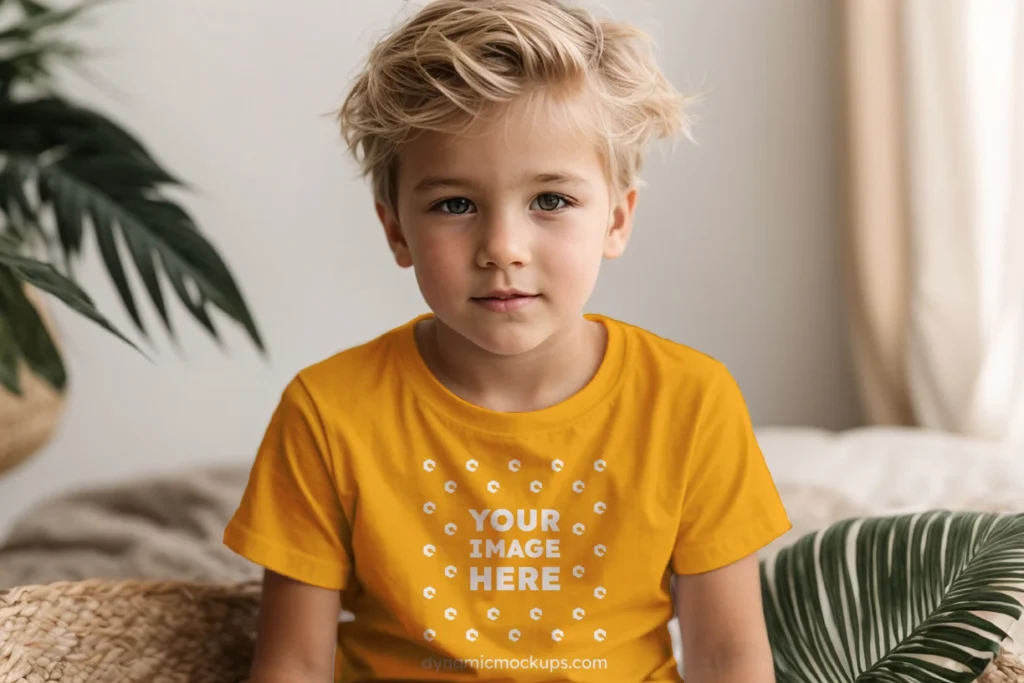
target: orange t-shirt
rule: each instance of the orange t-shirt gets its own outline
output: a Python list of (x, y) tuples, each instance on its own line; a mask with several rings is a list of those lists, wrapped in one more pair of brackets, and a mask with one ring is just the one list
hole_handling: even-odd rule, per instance
[(413, 326), (426, 315), (302, 370), (286, 387), (261, 444), (242, 501), (225, 532), (224, 542), (236, 552), (273, 571), (313, 585), (341, 591), (342, 605), (356, 617), (338, 625), (338, 680), (680, 681), (666, 624), (673, 615), (670, 575), (707, 572), (752, 554), (791, 527), (752, 429), (745, 403), (733, 378), (721, 363), (690, 348), (605, 316), (587, 315), (607, 326), (607, 351), (598, 372), (582, 390), (556, 406), (532, 412), (501, 413), (474, 406), (451, 393), (432, 375), (418, 352)]

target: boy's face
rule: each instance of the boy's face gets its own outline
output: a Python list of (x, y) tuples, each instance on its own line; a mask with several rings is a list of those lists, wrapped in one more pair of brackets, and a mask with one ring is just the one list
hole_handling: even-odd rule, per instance
[(490, 353), (509, 355), (527, 352), (581, 320), (581, 313), (594, 288), (603, 258), (616, 258), (624, 251), (629, 235), (637, 191), (615, 193), (609, 185), (597, 147), (572, 117), (587, 115), (582, 100), (553, 106), (538, 97), (533, 104), (516, 103), (497, 116), (476, 122), (460, 136), (431, 133), (420, 136), (403, 150), (398, 165), (396, 211), (379, 204), (377, 208), (398, 265), (413, 268), (422, 293), (438, 322)]

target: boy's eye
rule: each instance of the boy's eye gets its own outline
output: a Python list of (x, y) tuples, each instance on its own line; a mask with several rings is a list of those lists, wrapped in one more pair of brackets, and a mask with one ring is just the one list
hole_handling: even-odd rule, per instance
[(456, 197), (443, 200), (435, 206), (444, 213), (448, 213), (458, 215), (468, 213), (472, 207), (472, 203), (468, 199), (461, 197)]
[(537, 209), (547, 212), (555, 211), (569, 205), (566, 198), (561, 195), (550, 193), (546, 193), (540, 195), (536, 198), (531, 206), (532, 210), (535, 205)]

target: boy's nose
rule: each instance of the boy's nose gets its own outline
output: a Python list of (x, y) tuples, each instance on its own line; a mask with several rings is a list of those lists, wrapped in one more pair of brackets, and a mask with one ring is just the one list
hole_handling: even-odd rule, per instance
[(492, 217), (481, 225), (481, 232), (476, 264), (483, 269), (493, 267), (501, 269), (527, 265), (530, 260), (529, 238), (528, 231), (514, 219), (503, 217)]

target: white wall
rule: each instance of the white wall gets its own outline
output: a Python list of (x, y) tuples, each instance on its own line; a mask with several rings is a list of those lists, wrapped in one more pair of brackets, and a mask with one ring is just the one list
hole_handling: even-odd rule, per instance
[[(37, 457), (0, 480), (0, 529), (29, 503), (69, 487), (201, 463), (249, 459), (283, 385), (297, 369), (348, 345), (360, 342), (424, 310), (412, 277), (392, 265), (363, 184), (356, 178), (328, 114), (341, 100), (345, 86), (366, 47), (405, 3), (400, 0), (285, 3), (271, 0), (123, 0), (98, 10), (86, 37), (97, 53), (87, 67), (94, 84), (71, 80), (72, 93), (113, 113), (140, 135), (160, 158), (199, 190), (187, 203), (237, 275), (269, 344), (270, 358), (261, 359), (238, 331), (224, 321), (225, 349), (220, 350), (174, 305), (180, 340), (177, 350), (157, 327), (151, 362), (61, 307), (56, 311), (73, 380), (60, 433)], [(757, 424), (805, 424), (837, 428), (859, 421), (846, 348), (838, 255), (833, 10), (822, 0), (617, 0), (605, 3), (616, 15), (635, 19), (656, 35), (668, 75), (678, 86), (707, 92), (696, 133), (700, 144), (651, 158), (631, 252), (606, 270), (591, 307), (642, 325), (723, 359), (740, 380)], [(79, 274), (104, 311), (127, 330), (126, 319), (90, 244)]]

